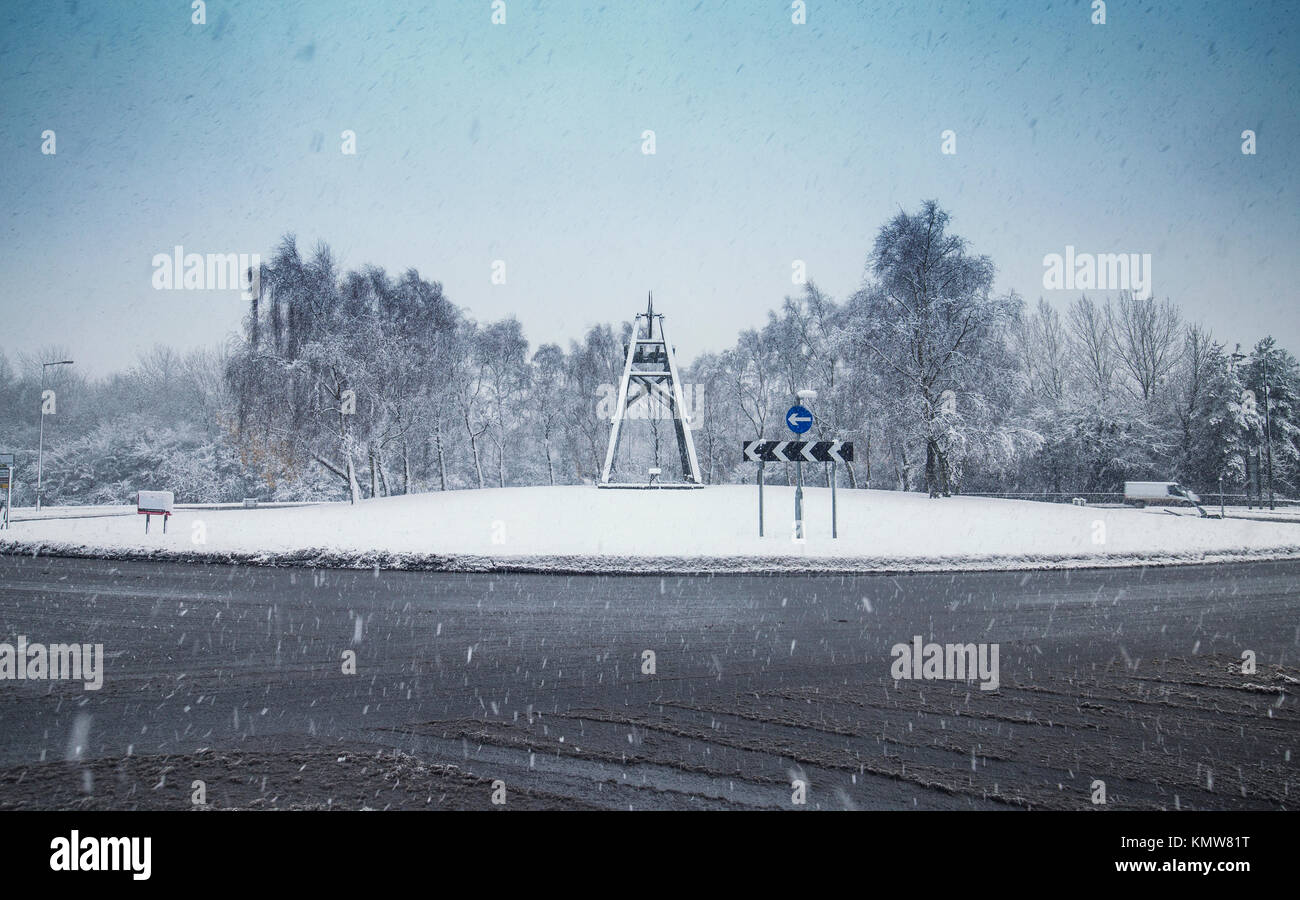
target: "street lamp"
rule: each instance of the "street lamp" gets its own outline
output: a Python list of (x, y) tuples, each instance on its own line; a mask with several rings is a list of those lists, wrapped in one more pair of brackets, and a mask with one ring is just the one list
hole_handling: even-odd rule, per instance
[(41, 392), (41, 406), (40, 433), (38, 451), (38, 482), (36, 492), (36, 508), (39, 513), (41, 507), (43, 464), (43, 436), (45, 412), (44, 407), (44, 395), (46, 379), (46, 369), (51, 366), (73, 365), (72, 359), (62, 361), (42, 363)]
[(1273, 462), (1271, 450), (1271, 395), (1269, 382), (1268, 355), (1267, 350), (1263, 357), (1264, 367), (1265, 407), (1267, 460), (1268, 474), (1269, 508), (1274, 510), (1273, 475)]

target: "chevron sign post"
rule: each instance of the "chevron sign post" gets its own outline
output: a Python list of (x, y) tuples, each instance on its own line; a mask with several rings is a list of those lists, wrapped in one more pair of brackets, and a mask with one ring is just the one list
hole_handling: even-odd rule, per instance
[(0, 529), (8, 529), (10, 512), (12, 500), (12, 481), (14, 458), (13, 454), (0, 454), (0, 490), (4, 490), (4, 496), (0, 500)]
[(845, 441), (747, 441), (742, 444), (745, 461), (764, 462), (853, 462), (853, 443)]
[[(764, 464), (770, 462), (786, 462), (790, 463), (819, 462), (832, 464), (832, 537), (837, 538), (836, 482), (834, 464), (852, 462), (854, 458), (853, 444), (849, 441), (794, 441), (757, 440), (742, 442), (743, 460), (759, 463), (757, 483), (759, 488), (759, 537), (764, 536), (763, 506)], [(798, 537), (802, 537), (802, 517), (797, 507), (796, 518)]]

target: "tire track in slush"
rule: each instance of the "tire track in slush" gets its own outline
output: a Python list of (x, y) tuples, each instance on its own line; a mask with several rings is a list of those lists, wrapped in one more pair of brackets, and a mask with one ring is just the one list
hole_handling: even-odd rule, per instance
[[(168, 766), (235, 768), (228, 804), (287, 808), (366, 803), (378, 808), (481, 807), (483, 787), (504, 778), (523, 805), (619, 808), (791, 808), (791, 781), (808, 782), (808, 808), (1093, 808), (1090, 784), (1105, 780), (1108, 808), (1292, 808), (1300, 728), (1295, 701), (1300, 653), (1300, 562), (1118, 570), (853, 576), (593, 577), (318, 570), (0, 556), (0, 640), (102, 641), (109, 656), (103, 690), (88, 692), (71, 682), (4, 682), (0, 691), (0, 807), (182, 803), (160, 780)], [(988, 641), (1001, 646), (1001, 686), (991, 692), (961, 681), (892, 681), (890, 646), (918, 634), (937, 641)], [(336, 763), (363, 753), (402, 753), (383, 765)], [(92, 718), (84, 747), (67, 763), (69, 736)], [(358, 676), (340, 673), (340, 652), (356, 652)], [(1258, 673), (1240, 672), (1244, 648), (1258, 653)], [(658, 652), (657, 674), (640, 670), (646, 648)], [(332, 796), (329, 771), (343, 776)]]

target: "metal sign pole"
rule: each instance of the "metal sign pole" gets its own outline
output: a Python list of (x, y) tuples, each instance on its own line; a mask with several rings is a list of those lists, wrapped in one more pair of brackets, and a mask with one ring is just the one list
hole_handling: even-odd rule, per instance
[(836, 463), (852, 463), (854, 456), (854, 447), (851, 441), (829, 441), (815, 442), (779, 440), (775, 441), (750, 440), (742, 442), (742, 457), (744, 461), (758, 463), (757, 481), (759, 488), (759, 537), (765, 535), (764, 508), (765, 462), (795, 463), (797, 475), (795, 498), (795, 516), (792, 539), (801, 543), (806, 537), (803, 510), (803, 485), (802, 462), (831, 463), (830, 473), (832, 508), (832, 538), (838, 538), (837, 486), (838, 474)]
[[(816, 400), (817, 392), (810, 390), (802, 390), (796, 392), (794, 405), (785, 414), (785, 424), (795, 434), (801, 436), (811, 428), (815, 418), (810, 410), (803, 405), (806, 401)], [(803, 521), (803, 491), (802, 462), (804, 458), (813, 459), (801, 452), (800, 457), (796, 459), (797, 486), (795, 496), (795, 507), (794, 540), (802, 542), (806, 538)], [(805, 451), (805, 446), (800, 446), (800, 451)]]
[(12, 454), (0, 454), (0, 471), (5, 472), (3, 483), (5, 494), (4, 502), (0, 506), (0, 529), (8, 529), (10, 525), (10, 520), (12, 504), (12, 485), (14, 468), (13, 467), (14, 458)]
[[(43, 471), (43, 436), (45, 412), (42, 406), (40, 422), (40, 434), (38, 446), (38, 479), (36, 489), (36, 509), (38, 513), (41, 509), (42, 479)], [(44, 390), (44, 380), (42, 380), (42, 394)]]
[(834, 461), (831, 464), (831, 487), (832, 509), (832, 538), (837, 539), (837, 517), (836, 494), (836, 467)]
[(794, 507), (794, 533), (793, 537), (795, 541), (800, 541), (805, 539), (803, 523), (803, 494), (802, 463), (801, 459), (796, 459), (796, 487)]

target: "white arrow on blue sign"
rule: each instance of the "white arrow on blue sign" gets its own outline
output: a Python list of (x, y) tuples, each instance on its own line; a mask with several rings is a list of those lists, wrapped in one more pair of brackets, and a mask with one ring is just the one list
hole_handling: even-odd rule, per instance
[(813, 417), (811, 412), (806, 408), (800, 405), (795, 405), (789, 409), (786, 415), (786, 422), (791, 431), (797, 434), (802, 434), (808, 431), (811, 427), (813, 423)]

